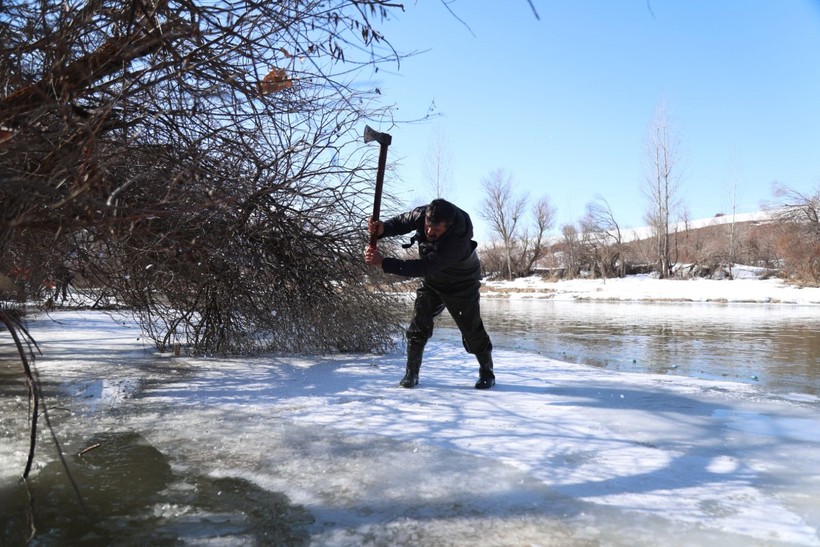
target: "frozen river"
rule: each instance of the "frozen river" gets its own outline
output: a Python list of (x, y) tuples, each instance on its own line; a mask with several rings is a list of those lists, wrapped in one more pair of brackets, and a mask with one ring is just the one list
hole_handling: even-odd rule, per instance
[[(17, 362), (0, 361), (0, 544), (5, 545), (294, 545), (590, 546), (719, 545), (723, 547), (820, 545), (820, 399), (789, 371), (775, 384), (762, 366), (708, 370), (691, 350), (675, 352), (675, 345), (706, 346), (674, 317), (699, 315), (705, 333), (721, 329), (714, 307), (660, 306), (559, 306), (520, 302), (508, 318), (487, 299), (487, 320), (495, 340), (499, 386), (485, 393), (473, 389), (477, 365), (445, 328), (429, 344), (418, 389), (398, 389), (404, 354), (233, 358), (175, 358), (155, 353), (130, 322), (95, 313), (62, 312), (33, 319), (29, 325), (44, 353), (36, 360), (53, 424), (84, 502), (80, 504), (56, 456), (49, 432), (41, 421), (39, 448), (28, 485), (19, 482), (27, 450), (27, 404)], [(813, 321), (812, 315), (794, 320), (755, 306), (730, 314), (744, 331), (779, 322), (781, 327)], [(581, 313), (598, 318), (607, 311), (610, 327), (585, 327), (578, 318), (564, 328), (556, 318)], [(768, 349), (765, 356), (789, 352), (802, 356), (809, 346), (781, 347), (756, 335), (745, 339)], [(661, 368), (630, 372), (664, 353), (672, 352)], [(581, 340), (604, 337), (595, 354)], [(668, 337), (654, 344), (646, 334), (655, 329)]]

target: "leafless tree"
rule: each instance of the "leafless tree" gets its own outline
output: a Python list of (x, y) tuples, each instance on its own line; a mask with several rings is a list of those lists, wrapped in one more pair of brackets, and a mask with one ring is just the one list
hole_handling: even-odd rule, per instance
[(733, 268), (736, 258), (738, 228), (736, 222), (738, 203), (738, 187), (736, 178), (733, 178), (729, 181), (727, 190), (731, 219), (727, 226), (728, 237), (727, 254), (726, 260), (727, 264), (729, 277), (733, 278)]
[[(51, 2), (8, 0), (0, 7), (0, 270), (18, 283), (21, 297), (37, 299), (64, 268), (95, 302), (110, 301), (134, 311), (159, 349), (179, 341), (195, 352), (382, 350), (390, 345), (398, 323), (386, 299), (362, 286), (361, 250), (366, 244), (361, 219), (366, 218), (376, 157), (359, 139), (364, 121), (390, 120), (375, 107), (376, 92), (354, 85), (361, 70), (397, 56), (376, 27), (397, 3), (377, 0), (230, 3), (163, 0), (106, 0)], [(20, 332), (10, 313), (0, 310), (8, 331)]]
[(564, 277), (571, 279), (575, 278), (580, 274), (583, 265), (582, 236), (577, 227), (573, 224), (566, 224), (561, 228), (562, 238), (562, 245), (563, 255), (562, 260), (565, 272)]
[(778, 220), (803, 225), (806, 231), (816, 237), (820, 237), (820, 186), (816, 186), (811, 193), (805, 193), (781, 183), (774, 183), (772, 192), (776, 201), (772, 204), (768, 204), (767, 208), (773, 212), (773, 216)]
[(497, 240), (492, 240), (481, 245), (481, 259), (482, 275), (487, 277), (496, 275), (500, 272), (504, 271), (506, 262), (506, 252), (503, 246)]
[[(171, 339), (183, 339), (198, 351), (245, 351), (249, 349), (313, 349), (324, 346), (365, 349), (384, 342), (365, 310), (373, 303), (354, 282), (362, 275), (360, 221), (365, 215), (371, 172), (358, 138), (362, 121), (375, 113), (368, 105), (376, 94), (353, 89), (354, 68), (394, 55), (374, 26), (394, 4), (381, 1), (291, 4), (260, 2), (242, 4), (135, 2), (101, 1), (77, 6), (22, 2), (4, 4), (2, 77), (8, 93), (0, 104), (0, 119), (5, 130), (0, 165), (3, 180), (0, 248), (11, 261), (47, 280), (59, 265), (67, 264), (96, 289), (104, 290), (138, 312), (161, 348)], [(317, 323), (352, 325), (350, 332), (317, 329)], [(41, 287), (40, 279), (29, 278), (31, 294)], [(29, 252), (37, 242), (52, 242), (36, 253)], [(335, 321), (339, 313), (352, 315), (351, 321)]]
[(481, 212), (482, 217), (489, 222), (492, 232), (500, 238), (504, 248), (505, 258), (504, 270), (507, 279), (513, 279), (513, 254), (526, 205), (526, 196), (516, 195), (513, 187), (512, 176), (501, 168), (493, 171), (481, 182), (486, 193)]
[[(701, 235), (701, 231), (692, 229), (692, 221), (690, 213), (685, 207), (679, 214), (679, 221), (675, 224), (674, 231), (674, 247), (676, 256), (685, 256), (691, 263), (689, 267), (689, 274), (695, 274), (706, 269), (710, 271), (717, 265), (712, 263), (714, 256), (708, 255), (704, 252), (706, 246)], [(679, 269), (677, 273), (680, 277), (685, 273)]]
[(805, 193), (777, 182), (773, 187), (774, 203), (766, 205), (781, 226), (781, 234), (777, 244), (780, 254), (785, 258), (785, 272), (799, 282), (816, 285), (820, 282), (820, 186), (816, 186), (811, 193)]
[(440, 133), (436, 133), (434, 139), (431, 143), (427, 154), (423, 160), (423, 174), (429, 190), (432, 195), (431, 199), (442, 198), (446, 198), (453, 190), (452, 169), (453, 171), (453, 158), (452, 151), (449, 144), (444, 135)]
[(653, 119), (650, 124), (646, 152), (646, 178), (644, 190), (649, 202), (644, 221), (653, 228), (656, 241), (656, 260), (659, 274), (663, 278), (670, 277), (672, 269), (670, 227), (678, 202), (678, 195), (681, 178), (679, 167), (680, 155), (680, 146), (679, 139), (671, 124), (665, 103), (661, 102), (657, 108)]
[(531, 274), (537, 262), (544, 257), (549, 247), (548, 234), (555, 224), (555, 209), (548, 196), (543, 196), (534, 203), (531, 210), (533, 234), (529, 236), (529, 228), (525, 232), (521, 239), (521, 257), (519, 261), (519, 275), (526, 276)]
[(597, 269), (603, 277), (609, 277), (613, 275), (624, 277), (626, 269), (626, 261), (624, 241), (624, 236), (612, 210), (607, 200), (600, 196), (596, 196), (595, 200), (587, 204), (585, 214), (580, 223), (582, 230), (587, 236), (596, 256)]

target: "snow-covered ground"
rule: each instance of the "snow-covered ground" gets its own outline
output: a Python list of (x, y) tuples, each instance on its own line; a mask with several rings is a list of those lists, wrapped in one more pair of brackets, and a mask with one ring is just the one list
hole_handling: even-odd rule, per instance
[[(51, 412), (67, 453), (77, 453), (95, 434), (136, 431), (168, 459), (176, 478), (167, 491), (193, 489), (191, 475), (240, 480), (264, 492), (282, 492), (311, 518), (300, 520), (305, 543), (329, 545), (820, 545), (820, 399), (809, 395), (770, 394), (753, 385), (670, 376), (615, 372), (552, 360), (539, 355), (496, 350), (497, 387), (483, 393), (472, 388), (478, 367), (462, 348), (434, 340), (429, 344), (418, 389), (397, 388), (405, 362), (400, 352), (385, 356), (361, 355), (219, 359), (159, 356), (146, 347), (134, 325), (92, 312), (61, 312), (34, 320), (29, 325), (44, 353), (37, 361), (40, 377), (74, 398), (59, 401), (72, 412)], [(631, 279), (540, 284), (513, 297), (624, 298), (820, 303), (819, 289), (792, 289), (774, 281), (664, 281)], [(248, 511), (217, 515), (193, 503), (171, 502), (166, 498), (147, 509), (156, 528), (174, 531), (182, 544), (265, 544), (241, 525)], [(27, 447), (25, 435), (15, 435), (6, 417), (0, 445), (0, 486), (21, 473)], [(14, 412), (24, 424), (25, 405), (1, 400), (3, 413)], [(53, 457), (51, 449), (40, 449), (33, 481)]]
[[(748, 212), (732, 214), (727, 214), (699, 219), (674, 223), (670, 224), (670, 233), (734, 223), (765, 223), (772, 222), (773, 217), (777, 215), (777, 211), (757, 211), (753, 212)], [(627, 241), (633, 241), (645, 239), (652, 237), (653, 233), (653, 229), (647, 225), (641, 227), (624, 229), (623, 233), (624, 237)]]
[(763, 269), (739, 266), (733, 269), (734, 280), (716, 280), (699, 278), (662, 280), (650, 275), (640, 275), (611, 279), (579, 279), (550, 282), (536, 276), (517, 279), (513, 281), (491, 281), (485, 283), (484, 292), (486, 296), (502, 296), (518, 298), (546, 298), (558, 300), (589, 300), (683, 302), (710, 302), (798, 304), (815, 305), (820, 304), (820, 287), (801, 287), (786, 283), (779, 278), (761, 279)]

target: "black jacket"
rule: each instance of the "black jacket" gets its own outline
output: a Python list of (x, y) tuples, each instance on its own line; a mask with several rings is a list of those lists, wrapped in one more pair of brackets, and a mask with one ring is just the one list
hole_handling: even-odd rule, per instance
[(473, 239), (473, 227), (469, 215), (456, 207), (456, 213), (452, 224), (437, 241), (428, 241), (424, 229), (426, 206), (420, 206), (408, 212), (392, 218), (384, 222), (384, 234), (380, 237), (388, 237), (405, 234), (415, 231), (414, 239), (419, 243), (419, 259), (404, 260), (388, 257), (384, 258), (382, 268), (387, 273), (410, 277), (422, 277), (430, 284), (444, 287), (449, 285), (480, 280), (480, 263), (475, 251), (477, 244)]

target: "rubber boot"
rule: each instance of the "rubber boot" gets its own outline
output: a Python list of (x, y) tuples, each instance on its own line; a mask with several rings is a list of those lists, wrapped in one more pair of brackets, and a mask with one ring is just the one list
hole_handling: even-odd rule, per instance
[(493, 370), (493, 363), (491, 351), (488, 351), (476, 355), (479, 365), (479, 379), (475, 385), (475, 389), (489, 389), (495, 385), (495, 378)]
[(400, 382), (400, 387), (413, 388), (418, 384), (419, 378), (419, 373), (422, 360), (423, 351), (424, 347), (414, 344), (409, 344), (407, 350), (407, 363), (405, 375)]

